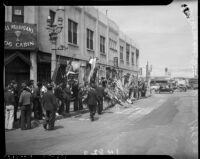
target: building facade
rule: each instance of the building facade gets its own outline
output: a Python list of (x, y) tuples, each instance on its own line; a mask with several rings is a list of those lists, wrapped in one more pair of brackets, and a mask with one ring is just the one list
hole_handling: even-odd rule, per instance
[[(5, 29), (4, 52), (4, 86), (8, 84), (13, 79), (19, 82), (30, 79), (35, 81), (50, 80), (56, 67), (56, 61), (59, 61), (63, 70), (72, 57), (79, 67), (79, 80), (82, 84), (86, 69), (86, 65), (90, 57), (98, 57), (98, 63), (99, 67), (98, 74), (99, 79), (103, 77), (106, 78), (114, 78), (117, 73), (123, 81), (126, 76), (134, 75), (137, 76), (139, 65), (139, 49), (133, 41), (133, 40), (120, 31), (118, 25), (94, 7), (64, 6), (5, 6)], [(47, 19), (49, 15), (52, 20), (52, 23), (56, 24), (58, 18), (63, 17), (63, 29), (58, 35), (57, 43), (54, 46), (49, 39), (49, 33), (47, 29)], [(64, 45), (66, 49), (54, 50)]]

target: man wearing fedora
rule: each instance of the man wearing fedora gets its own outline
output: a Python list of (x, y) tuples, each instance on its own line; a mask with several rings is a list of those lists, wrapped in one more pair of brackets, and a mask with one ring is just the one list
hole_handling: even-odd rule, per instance
[(42, 100), (43, 112), (45, 116), (45, 119), (43, 125), (44, 129), (49, 130), (53, 130), (54, 128), (55, 118), (57, 107), (56, 97), (55, 96), (52, 91), (53, 86), (51, 84), (47, 84), (47, 92), (43, 94)]

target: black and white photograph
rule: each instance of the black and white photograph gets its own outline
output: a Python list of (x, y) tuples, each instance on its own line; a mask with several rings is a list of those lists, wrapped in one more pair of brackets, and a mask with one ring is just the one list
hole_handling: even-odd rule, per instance
[(4, 98), (5, 150), (6, 155), (166, 155), (176, 159), (198, 159), (198, 153), (198, 37), (198, 0), (175, 0), (167, 5), (52, 5), (21, 5), (12, 6), (4, 4), (5, 17), (4, 40), (4, 54), (3, 77)]

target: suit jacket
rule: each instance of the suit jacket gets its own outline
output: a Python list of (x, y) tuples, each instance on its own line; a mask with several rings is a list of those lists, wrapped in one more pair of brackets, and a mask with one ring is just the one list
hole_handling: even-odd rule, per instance
[(98, 87), (96, 88), (97, 96), (101, 99), (105, 96), (105, 92), (103, 87)]
[(20, 96), (19, 101), (19, 105), (22, 106), (28, 105), (32, 104), (32, 96), (31, 92), (27, 90), (23, 90), (23, 91)]
[(71, 94), (71, 90), (68, 88), (64, 88), (63, 93), (63, 98), (67, 100), (70, 100)]
[(42, 100), (42, 104), (44, 109), (47, 111), (56, 111), (57, 107), (57, 105), (56, 98), (52, 91), (49, 91), (49, 90), (45, 93), (44, 94)]
[(76, 84), (72, 86), (73, 97), (78, 98), (79, 89), (77, 84)]
[(99, 99), (98, 100), (98, 96), (96, 90), (94, 88), (90, 88), (89, 93), (88, 91), (87, 102), (88, 105), (92, 105), (96, 106)]
[(14, 107), (15, 101), (14, 93), (10, 92), (12, 91), (7, 91), (5, 92), (4, 93), (4, 101), (5, 105), (13, 105)]

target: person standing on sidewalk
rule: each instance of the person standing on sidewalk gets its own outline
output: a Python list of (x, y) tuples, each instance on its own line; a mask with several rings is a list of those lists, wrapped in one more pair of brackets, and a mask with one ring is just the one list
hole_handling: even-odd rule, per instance
[(42, 118), (42, 113), (41, 100), (40, 91), (42, 87), (42, 83), (40, 82), (37, 83), (37, 88), (34, 89), (34, 94), (33, 98), (34, 96), (33, 103), (34, 118), (34, 119), (39, 120), (43, 119)]
[(52, 91), (52, 86), (51, 84), (47, 84), (47, 91), (48, 92), (44, 93), (42, 100), (43, 112), (45, 116), (45, 119), (43, 125), (44, 129), (48, 130), (52, 130), (54, 129), (55, 119), (56, 114), (57, 106), (56, 98)]
[(64, 93), (64, 99), (66, 107), (66, 108), (65, 112), (68, 113), (69, 113), (70, 107), (71, 96), (71, 92), (69, 84), (67, 82), (66, 86), (63, 91)]
[(105, 95), (104, 86), (103, 88), (101, 84), (99, 84), (99, 85), (96, 89), (97, 94), (99, 101), (98, 99), (98, 104), (97, 111), (99, 115), (102, 114), (103, 108), (103, 98)]
[(74, 100), (74, 111), (77, 111), (78, 109), (78, 94), (79, 90), (78, 85), (78, 81), (75, 81), (72, 87), (73, 96)]
[(91, 83), (91, 88), (89, 88), (87, 99), (86, 99), (90, 113), (90, 117), (91, 121), (94, 121), (94, 116), (96, 112), (96, 109), (98, 101), (98, 96), (97, 96), (95, 83)]
[(33, 102), (31, 91), (32, 90), (28, 87), (29, 85), (30, 87), (30, 83), (25, 87), (24, 87), (19, 99), (19, 104), (21, 111), (21, 130), (31, 129), (31, 118), (32, 108), (31, 110)]
[(84, 93), (83, 95), (84, 92), (83, 87), (84, 86), (80, 84), (79, 87), (78, 98), (78, 102), (79, 108), (77, 109), (82, 110), (83, 108), (83, 102), (82, 101)]
[(14, 93), (11, 88), (11, 85), (7, 85), (9, 86), (5, 89), (4, 94), (4, 102), (5, 118), (5, 129), (9, 129), (9, 130), (13, 129), (14, 115), (13, 117), (14, 113), (14, 108), (15, 100)]

